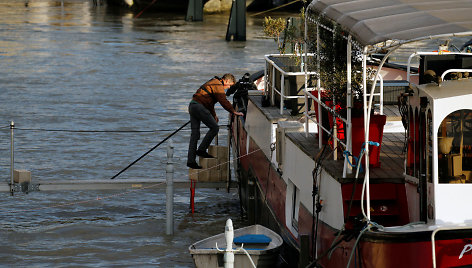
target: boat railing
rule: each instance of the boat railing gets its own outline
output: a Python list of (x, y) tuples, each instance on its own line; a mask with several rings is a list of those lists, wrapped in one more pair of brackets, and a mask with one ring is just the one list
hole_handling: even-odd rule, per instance
[[(321, 89), (315, 88), (304, 88), (305, 98), (306, 103), (310, 102), (310, 99), (318, 103), (318, 111), (313, 112), (313, 111), (306, 110), (304, 113), (307, 122), (306, 131), (308, 134), (308, 125), (310, 121), (317, 125), (319, 129), (323, 132), (327, 134), (332, 134), (334, 145), (335, 151), (337, 147), (336, 143), (340, 143), (345, 149), (347, 146), (344, 140), (338, 138), (337, 131), (337, 125), (335, 122), (339, 119), (347, 125), (348, 123), (347, 119), (343, 117), (332, 108), (325, 104), (321, 99)], [(333, 116), (333, 126), (333, 130), (327, 129), (323, 126), (321, 113), (323, 108), (324, 109)], [(323, 133), (319, 133), (319, 137), (320, 141), (322, 140)], [(337, 154), (335, 152), (333, 155), (334, 159), (336, 159)], [(318, 96), (313, 95), (312, 92), (316, 92)], [(316, 113), (317, 113), (321, 116), (316, 117)], [(319, 146), (321, 147), (321, 141)]]
[[(413, 58), (414, 59), (418, 59), (422, 56), (435, 55), (465, 55), (472, 56), (472, 53), (459, 52), (439, 51), (434, 51), (432, 52), (415, 52), (410, 55), (407, 62), (407, 80), (410, 84), (411, 82), (411, 77), (414, 76), (419, 76), (420, 72), (416, 73), (412, 73), (411, 68)], [(450, 69), (441, 74), (441, 77), (444, 81), (444, 77), (449, 73), (454, 72), (471, 72), (471, 69)]]
[(444, 81), (445, 76), (450, 73), (471, 73), (472, 71), (472, 69), (449, 69), (445, 71), (441, 76), (441, 80)]
[[(339, 138), (337, 134), (338, 134), (337, 124), (334, 123), (339, 118), (346, 126), (346, 130), (350, 129), (348, 120), (338, 113), (336, 112), (334, 107), (336, 107), (334, 100), (333, 103), (333, 107), (330, 107), (324, 103), (321, 99), (321, 90), (317, 88), (310, 88), (306, 87), (308, 88), (304, 88), (305, 98), (305, 107), (312, 100), (318, 103), (319, 110), (314, 112), (307, 110), (304, 113), (306, 120), (307, 124), (306, 128), (306, 132), (308, 135), (308, 122), (312, 122), (318, 126), (322, 133), (319, 133), (320, 144), (319, 145), (321, 149), (322, 143), (321, 141), (323, 133), (332, 134), (333, 140), (333, 148), (337, 151), (337, 143), (341, 144), (345, 148), (347, 148), (347, 139), (344, 140)], [(327, 129), (323, 127), (322, 116), (316, 116), (316, 112), (321, 115), (323, 108), (330, 113), (333, 118), (333, 125), (333, 129)], [(379, 102), (375, 105), (380, 108), (379, 109), (380, 114), (383, 114), (383, 77), (379, 73), (379, 92), (372, 95), (379, 98)], [(337, 153), (336, 151), (333, 155), (334, 160), (338, 159), (337, 158)], [(317, 96), (316, 96), (311, 92), (316, 92)], [(345, 135), (346, 138), (352, 136), (348, 135)]]
[[(299, 55), (295, 54), (270, 54), (265, 56), (266, 63), (265, 74), (265, 89), (268, 90), (271, 97), (271, 105), (275, 105), (275, 96), (276, 94), (280, 96), (280, 101), (279, 105), (280, 109), (280, 114), (283, 114), (284, 106), (284, 101), (291, 99), (303, 99), (306, 97), (303, 95), (292, 95), (287, 88), (285, 83), (286, 78), (293, 77), (305, 77), (305, 75), (316, 75), (316, 72), (304, 72), (304, 64), (303, 60), (304, 58)], [(279, 65), (271, 59), (273, 57), (278, 57), (282, 58), (287, 57), (296, 58), (294, 57), (299, 57), (301, 61), (300, 67), (300, 71), (292, 72), (294, 71), (286, 71), (283, 67)], [(280, 85), (277, 85), (276, 81), (277, 75), (276, 71), (278, 71), (280, 76)], [(268, 69), (272, 69), (270, 75), (269, 74)], [(308, 56), (312, 56), (315, 54), (308, 54)]]

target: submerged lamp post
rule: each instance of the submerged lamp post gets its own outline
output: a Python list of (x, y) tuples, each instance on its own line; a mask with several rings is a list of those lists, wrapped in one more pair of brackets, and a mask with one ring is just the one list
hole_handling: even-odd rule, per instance
[(13, 197), (14, 189), (14, 121), (11, 121), (10, 124), (11, 143), (11, 162), (10, 179), (11, 179), (10, 184), (10, 192)]
[(174, 148), (173, 144), (172, 139), (170, 139), (167, 150), (167, 155), (166, 178), (166, 185), (167, 183), (166, 192), (166, 235), (173, 235), (174, 228), (173, 209), (173, 176), (174, 168), (172, 158), (173, 158)]

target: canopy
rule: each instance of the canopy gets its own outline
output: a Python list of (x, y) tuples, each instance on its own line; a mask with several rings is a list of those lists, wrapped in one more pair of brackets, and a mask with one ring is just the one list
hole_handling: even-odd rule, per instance
[(373, 45), (383, 41), (394, 40), (407, 41), (447, 34), (455, 34), (468, 32), (472, 32), (472, 0), (314, 0), (307, 9), (310, 11), (315, 11), (338, 23), (348, 31), (361, 45)]

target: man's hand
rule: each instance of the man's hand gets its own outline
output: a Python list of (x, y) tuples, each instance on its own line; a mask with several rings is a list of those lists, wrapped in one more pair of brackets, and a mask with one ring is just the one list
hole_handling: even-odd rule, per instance
[(240, 112), (234, 112), (234, 115), (241, 116), (245, 115), (244, 114)]
[(215, 115), (215, 119), (217, 123), (219, 122), (219, 118)]

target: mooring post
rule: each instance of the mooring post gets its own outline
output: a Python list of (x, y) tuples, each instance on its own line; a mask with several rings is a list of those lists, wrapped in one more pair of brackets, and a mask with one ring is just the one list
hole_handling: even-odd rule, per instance
[(11, 162), (10, 179), (11, 177), (10, 186), (10, 192), (13, 197), (14, 193), (14, 121), (11, 121), (10, 124), (11, 143)]
[(224, 255), (224, 268), (234, 268), (234, 265), (235, 259), (233, 247), (234, 231), (232, 222), (231, 218), (226, 221), (225, 231), (225, 235), (226, 249)]
[(170, 139), (168, 144), (167, 153), (166, 179), (167, 186), (166, 189), (166, 198), (167, 196), (166, 205), (166, 213), (167, 211), (166, 220), (166, 235), (173, 235), (174, 229), (173, 203), (174, 199), (173, 194), (173, 178), (174, 168), (172, 158), (173, 158), (174, 148), (172, 139)]

